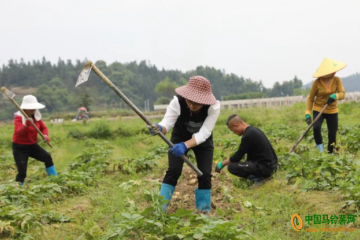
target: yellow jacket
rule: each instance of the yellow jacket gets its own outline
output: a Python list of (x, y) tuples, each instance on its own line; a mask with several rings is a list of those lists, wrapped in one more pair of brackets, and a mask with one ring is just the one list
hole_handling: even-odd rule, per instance
[(312, 110), (320, 112), (325, 105), (328, 99), (331, 94), (336, 93), (336, 100), (325, 109), (324, 113), (331, 114), (338, 113), (338, 100), (344, 99), (345, 95), (345, 90), (339, 77), (333, 77), (330, 81), (328, 88), (321, 77), (313, 82), (312, 86), (307, 102), (305, 114), (310, 114)]

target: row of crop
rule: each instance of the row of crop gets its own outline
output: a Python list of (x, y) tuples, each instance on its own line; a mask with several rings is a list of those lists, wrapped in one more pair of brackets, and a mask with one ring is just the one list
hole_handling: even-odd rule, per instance
[(135, 126), (131, 128), (120, 125), (115, 129), (111, 128), (108, 122), (102, 120), (92, 124), (90, 128), (87, 131), (87, 128), (75, 128), (71, 129), (68, 133), (68, 136), (77, 139), (91, 138), (98, 139), (109, 139), (115, 137), (127, 137), (137, 135), (141, 133), (149, 134), (148, 133), (148, 131), (145, 125), (141, 126)]
[(305, 190), (328, 190), (337, 191), (341, 190), (347, 201), (345, 207), (355, 203), (356, 208), (360, 208), (360, 164), (359, 160), (347, 155), (342, 155), (338, 156), (330, 154), (321, 154), (311, 157), (309, 154), (302, 156), (293, 153), (291, 154), (283, 154), (279, 156), (279, 161), (280, 169), (286, 170), (287, 174), (287, 180), (289, 184), (294, 184), (299, 186)]
[(31, 239), (31, 236), (27, 232), (36, 227), (40, 227), (44, 224), (55, 222), (66, 222), (71, 220), (59, 213), (51, 212), (42, 212), (35, 206), (48, 205), (51, 203), (61, 201), (68, 197), (78, 195), (84, 193), (88, 187), (96, 185), (99, 176), (105, 172), (109, 164), (109, 158), (110, 154), (109, 147), (104, 144), (97, 144), (93, 142), (87, 142), (88, 149), (78, 155), (70, 167), (69, 172), (60, 173), (58, 177), (47, 178), (41, 179), (25, 187), (20, 187), (14, 182), (10, 181), (9, 183), (0, 185), (0, 225), (2, 225), (2, 234), (7, 234), (15, 237), (19, 237)]
[[(252, 235), (241, 228), (241, 222), (235, 218), (231, 220), (225, 220), (220, 209), (216, 213), (217, 217), (211, 217), (194, 213), (190, 210), (186, 210), (180, 209), (176, 212), (171, 214), (164, 214), (162, 210), (163, 199), (159, 194), (158, 190), (142, 190), (142, 197), (148, 200), (151, 205), (144, 209), (140, 209), (135, 205), (129, 203), (127, 207), (128, 212), (122, 213), (122, 217), (118, 219), (112, 224), (112, 228), (110, 229), (106, 239), (185, 239), (221, 239), (225, 240), (236, 239), (250, 239)], [(120, 184), (120, 187), (131, 195), (137, 186), (133, 181)]]
[[(151, 170), (156, 165), (154, 158), (159, 158), (161, 154), (165, 153), (167, 149), (163, 148), (155, 149), (150, 150), (148, 154), (141, 158), (136, 159), (118, 160), (110, 159), (111, 152), (111, 148), (107, 142), (99, 142), (92, 140), (88, 140), (85, 145), (88, 147), (69, 164), (69, 168), (67, 172), (60, 172), (59, 176), (50, 178), (43, 178), (30, 184), (25, 187), (19, 187), (16, 182), (11, 181), (0, 185), (0, 236), (10, 235), (14, 237), (19, 237), (31, 239), (33, 238), (28, 234), (29, 230), (40, 227), (44, 224), (56, 222), (66, 222), (71, 220), (59, 213), (51, 212), (44, 212), (40, 210), (42, 205), (48, 205), (52, 203), (59, 202), (69, 197), (77, 196), (86, 193), (88, 188), (97, 185), (99, 180), (102, 175), (109, 173), (111, 164), (116, 165), (120, 163), (122, 168), (126, 170), (122, 173), (131, 173)], [(8, 158), (5, 164), (11, 164)]]

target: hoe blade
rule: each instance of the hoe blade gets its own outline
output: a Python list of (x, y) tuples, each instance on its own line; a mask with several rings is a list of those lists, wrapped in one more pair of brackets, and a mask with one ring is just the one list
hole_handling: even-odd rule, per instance
[(81, 72), (76, 83), (75, 87), (76, 87), (81, 84), (87, 81), (89, 77), (91, 70), (92, 67), (92, 63), (90, 62), (88, 62), (84, 67)]
[(14, 98), (15, 96), (15, 94), (11, 91), (9, 90), (5, 87), (1, 87), (1, 91), (10, 98)]

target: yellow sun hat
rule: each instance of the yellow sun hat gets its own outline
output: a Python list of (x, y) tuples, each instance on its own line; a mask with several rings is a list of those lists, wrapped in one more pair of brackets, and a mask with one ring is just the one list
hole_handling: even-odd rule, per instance
[(337, 61), (327, 58), (325, 58), (316, 71), (313, 75), (314, 78), (318, 78), (324, 76), (334, 73), (346, 67), (347, 65), (347, 64)]

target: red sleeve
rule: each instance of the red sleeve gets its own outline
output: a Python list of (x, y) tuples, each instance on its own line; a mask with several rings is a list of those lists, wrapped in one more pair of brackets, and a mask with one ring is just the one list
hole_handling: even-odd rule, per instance
[(14, 133), (20, 136), (24, 135), (28, 130), (28, 127), (24, 126), (22, 122), (22, 117), (18, 116), (16, 116), (14, 120)]
[(44, 120), (40, 120), (39, 122), (40, 126), (40, 128), (39, 128), (41, 132), (45, 135), (48, 135), (48, 130), (46, 126), (43, 121)]

